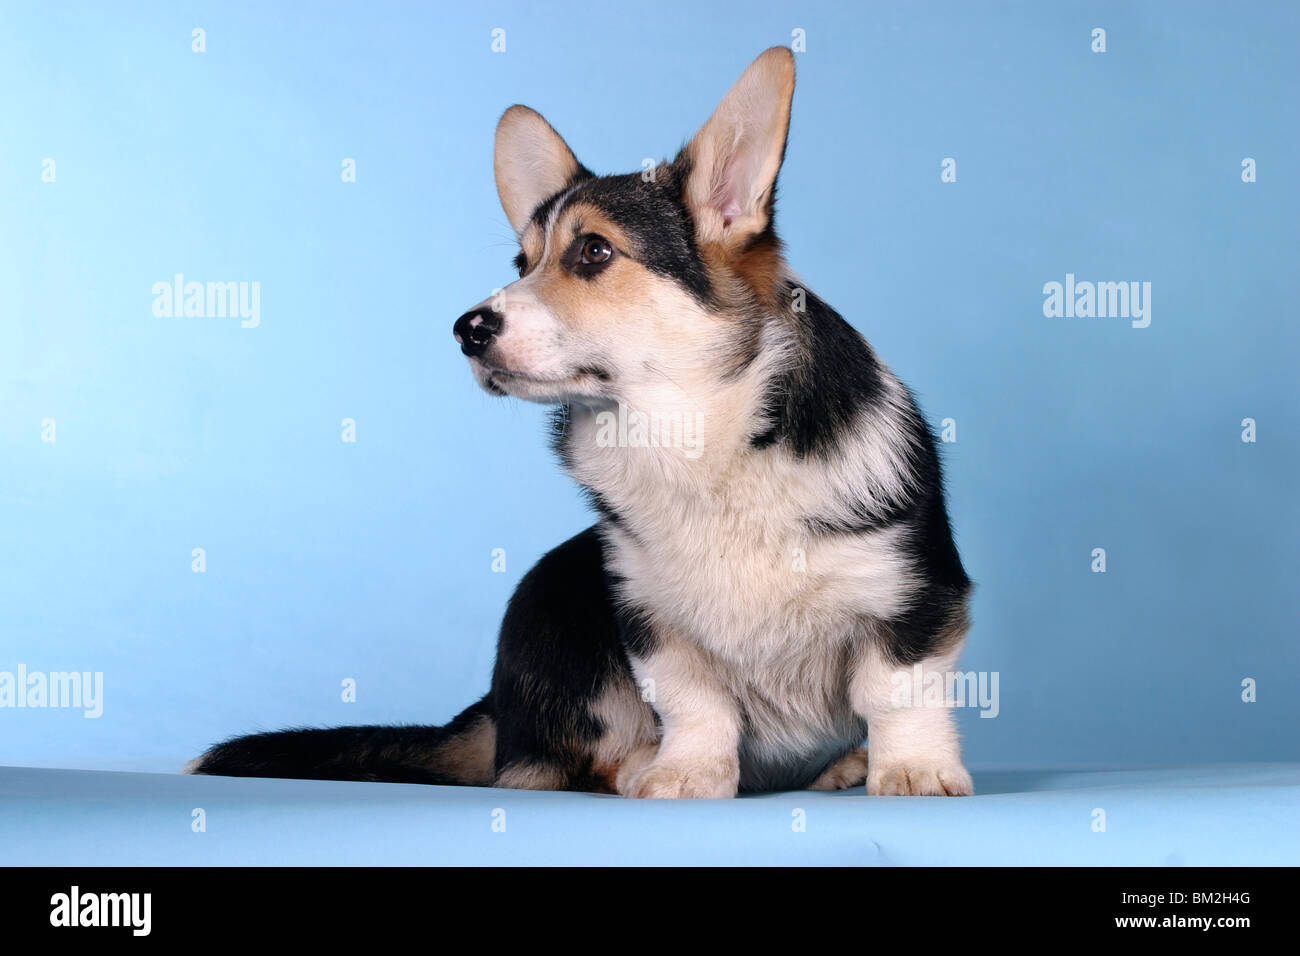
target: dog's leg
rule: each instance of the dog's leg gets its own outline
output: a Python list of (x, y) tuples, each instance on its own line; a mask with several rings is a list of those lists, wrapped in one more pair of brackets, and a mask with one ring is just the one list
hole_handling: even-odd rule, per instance
[(653, 646), (643, 657), (633, 656), (632, 665), (640, 684), (652, 688), (651, 703), (661, 720), (662, 736), (657, 753), (638, 771), (619, 774), (619, 789), (625, 796), (656, 798), (719, 798), (735, 796), (738, 790), (740, 715), (735, 699), (717, 680), (717, 669), (696, 646), (675, 636), (656, 632)]
[(807, 788), (811, 790), (826, 791), (846, 789), (862, 785), (867, 779), (869, 767), (867, 748), (859, 748), (850, 752), (830, 766)]
[[(870, 763), (866, 780), (869, 795), (972, 795), (972, 780), (962, 763), (953, 713), (943, 698), (943, 677), (954, 669), (964, 640), (960, 636), (938, 653), (914, 666), (899, 664), (888, 659), (877, 642), (868, 643), (858, 660), (851, 687), (853, 708), (867, 720)], [(938, 679), (937, 700), (917, 694)]]
[(569, 774), (560, 767), (541, 760), (530, 760), (511, 764), (503, 768), (497, 773), (492, 786), (507, 789), (540, 790), (568, 790)]

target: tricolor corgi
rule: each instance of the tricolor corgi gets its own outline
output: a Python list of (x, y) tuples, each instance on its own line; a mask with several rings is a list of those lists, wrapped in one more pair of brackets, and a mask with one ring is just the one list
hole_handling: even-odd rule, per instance
[(519, 241), (518, 279), (456, 319), (453, 334), (478, 384), (488, 392), (555, 406), (554, 448), (567, 471), (589, 494), (598, 522), (545, 555), (524, 577), (506, 609), (490, 691), (445, 727), (358, 727), (256, 734), (221, 743), (194, 762), (194, 773), (394, 781), (616, 793), (633, 797), (729, 798), (740, 792), (864, 786), (869, 794), (970, 795), (951, 708), (900, 699), (898, 687), (954, 671), (968, 628), (969, 582), (951, 535), (935, 441), (910, 394), (857, 331), (804, 285), (786, 263), (773, 223), (775, 184), (786, 146), (794, 81), (793, 55), (775, 47), (758, 56), (677, 158), (642, 173), (598, 177), (585, 167), (541, 115), (521, 105), (509, 108), (496, 126), (494, 167), (500, 200)]

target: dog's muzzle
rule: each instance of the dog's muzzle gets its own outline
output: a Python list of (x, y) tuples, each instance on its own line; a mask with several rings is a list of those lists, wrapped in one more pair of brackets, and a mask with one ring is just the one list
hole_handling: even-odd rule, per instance
[(489, 308), (478, 308), (464, 314), (454, 323), (453, 332), (456, 341), (460, 344), (463, 354), (469, 357), (477, 357), (483, 354), (491, 343), (492, 339), (500, 332), (505, 318), (499, 313)]

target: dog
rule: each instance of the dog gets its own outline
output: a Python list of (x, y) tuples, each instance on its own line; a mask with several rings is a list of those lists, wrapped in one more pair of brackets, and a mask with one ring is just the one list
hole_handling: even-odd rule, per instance
[(935, 440), (910, 393), (853, 327), (801, 283), (787, 265), (773, 223), (776, 180), (785, 153), (794, 85), (793, 55), (779, 46), (757, 57), (678, 156), (640, 174), (597, 176), (587, 169), (541, 115), (522, 105), (507, 109), (496, 128), (494, 171), (502, 207), (519, 240), (518, 279), (455, 320), (454, 337), (484, 391), (555, 406), (553, 445), (565, 469), (588, 493), (598, 522), (545, 555), (522, 579), (505, 612), (490, 692), (444, 727), (386, 726), (292, 730), (239, 737), (208, 750), (190, 769), (205, 774), (389, 781), (602, 792), (645, 798), (726, 798), (744, 792), (865, 786), (870, 795), (967, 795), (973, 793), (950, 707), (900, 699), (899, 687), (951, 674), (966, 640), (970, 584), (952, 537)]

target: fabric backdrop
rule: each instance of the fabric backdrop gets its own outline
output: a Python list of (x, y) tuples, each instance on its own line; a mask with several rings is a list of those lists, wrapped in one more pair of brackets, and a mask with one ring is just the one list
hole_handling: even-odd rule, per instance
[[(543, 410), (479, 393), (450, 335), (454, 317), (510, 279), (515, 245), (492, 186), (492, 128), (505, 106), (521, 101), (541, 110), (593, 170), (623, 173), (676, 151), (758, 51), (793, 43), (799, 76), (777, 220), (795, 270), (862, 332), (914, 391), (944, 443), (956, 538), (977, 588), (965, 668), (997, 680), (996, 707), (961, 711), (967, 758), (973, 766), (1095, 766), (1298, 759), (1297, 543), (1296, 242), (1300, 16), (1294, 4), (660, 2), (652, 4), (5, 3), (0, 8), (0, 653), (2, 675), (90, 674), (88, 707), (0, 707), (0, 764), (171, 771), (218, 737), (277, 726), (445, 720), (486, 689), (501, 612), (514, 584), (539, 555), (592, 520), (546, 450)], [(1054, 315), (1051, 286), (1136, 282), (1141, 315)], [(178, 281), (242, 283), (244, 314), (187, 317), (168, 307)]]

